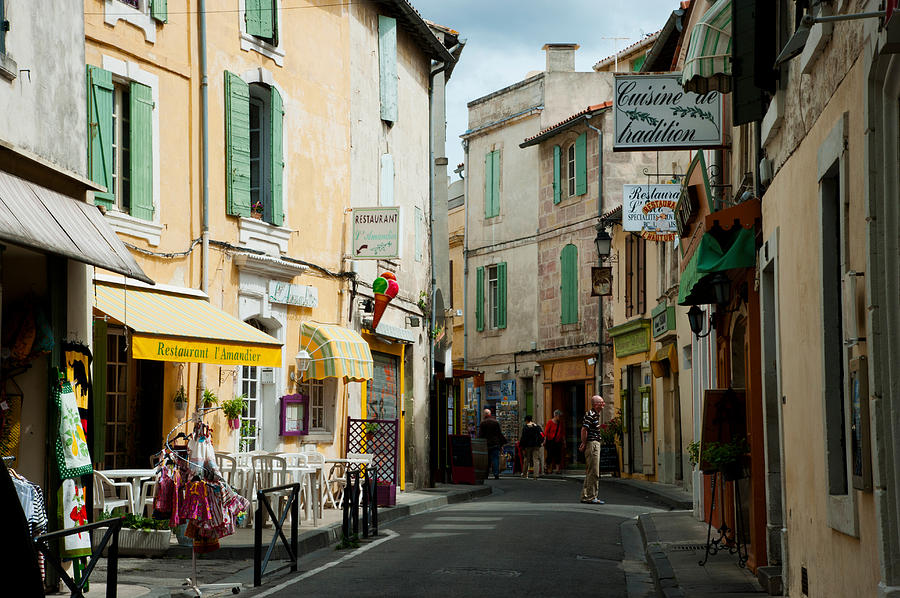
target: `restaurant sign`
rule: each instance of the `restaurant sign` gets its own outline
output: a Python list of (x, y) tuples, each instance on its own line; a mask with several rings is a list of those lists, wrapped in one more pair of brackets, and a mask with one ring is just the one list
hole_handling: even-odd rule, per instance
[(394, 259), (400, 257), (400, 207), (376, 207), (374, 208), (352, 208), (353, 224), (352, 259)]
[(305, 285), (298, 285), (281, 281), (269, 281), (269, 286), (268, 293), (270, 302), (274, 303), (313, 308), (318, 306), (318, 292), (316, 287)]
[(615, 75), (613, 151), (673, 149), (692, 149), (723, 146), (722, 109), (722, 95), (717, 91), (700, 94), (684, 91), (680, 83), (681, 73), (646, 75)]
[(237, 365), (281, 367), (282, 350), (280, 345), (258, 345), (212, 340), (190, 340), (172, 337), (153, 337), (135, 334), (132, 338), (132, 358), (160, 361), (202, 363), (225, 365)]
[(643, 238), (653, 241), (672, 241), (678, 237), (675, 216), (675, 210), (681, 191), (681, 185), (675, 184), (652, 184), (648, 185), (623, 185), (623, 230), (640, 233)]

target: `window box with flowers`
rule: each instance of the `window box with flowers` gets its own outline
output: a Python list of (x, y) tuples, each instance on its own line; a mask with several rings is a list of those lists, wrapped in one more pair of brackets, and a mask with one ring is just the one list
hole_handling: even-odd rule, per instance
[(262, 220), (264, 217), (264, 207), (261, 201), (258, 201), (251, 204), (251, 209), (250, 213), (251, 217), (258, 220)]

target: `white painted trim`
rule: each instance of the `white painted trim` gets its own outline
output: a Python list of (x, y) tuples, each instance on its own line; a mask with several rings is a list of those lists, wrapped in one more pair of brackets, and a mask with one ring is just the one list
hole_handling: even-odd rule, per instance
[(153, 163), (152, 186), (153, 220), (148, 221), (132, 217), (113, 208), (107, 210), (106, 216), (116, 232), (144, 239), (152, 246), (159, 246), (162, 229), (160, 189), (161, 180), (160, 155), (160, 133), (159, 114), (160, 110), (159, 79), (157, 75), (141, 69), (137, 62), (123, 61), (103, 54), (102, 59), (102, 68), (112, 73), (115, 78), (127, 81), (133, 81), (150, 87), (153, 102), (152, 119), (152, 157)]
[(239, 221), (239, 242), (244, 247), (263, 251), (269, 255), (276, 256), (280, 254), (287, 253), (289, 240), (294, 231), (289, 228), (272, 225), (260, 220), (241, 217)]
[(242, 51), (255, 51), (271, 59), (279, 66), (283, 66), (285, 51), (283, 45), (283, 37), (285, 32), (283, 27), (284, 21), (282, 17), (282, 0), (278, 0), (276, 11), (276, 21), (278, 29), (278, 45), (274, 46), (265, 42), (258, 38), (246, 32), (245, 7), (245, 0), (239, 0), (239, 10), (238, 15), (240, 31), (240, 43)]
[[(123, 20), (135, 26), (144, 32), (145, 41), (155, 44), (156, 38), (156, 24), (150, 15), (150, 0), (139, 0), (139, 9), (134, 8), (116, 0), (105, 0), (104, 7), (104, 23), (114, 26), (119, 20)], [(243, 6), (243, 0), (241, 2)]]
[(766, 113), (763, 118), (761, 125), (761, 136), (763, 148), (766, 148), (773, 140), (775, 135), (780, 129), (782, 125), (785, 111), (785, 90), (778, 89), (772, 100)]
[(803, 74), (808, 74), (812, 73), (819, 57), (821, 57), (823, 48), (831, 40), (834, 24), (830, 22), (828, 23), (816, 23), (811, 27), (809, 36), (805, 45), (802, 53), (798, 60), (800, 69)]
[(151, 285), (135, 279), (124, 277), (120, 275), (114, 275), (99, 273), (95, 273), (92, 280), (96, 283), (105, 283), (119, 285), (123, 285), (123, 278), (126, 287), (139, 288), (152, 291), (167, 292), (204, 299), (208, 299), (208, 295), (201, 290), (172, 285), (160, 284)]

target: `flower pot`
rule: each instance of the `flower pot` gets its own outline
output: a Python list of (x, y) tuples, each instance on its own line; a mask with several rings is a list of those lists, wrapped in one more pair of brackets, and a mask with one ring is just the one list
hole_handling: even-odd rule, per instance
[(388, 484), (376, 484), (376, 499), (378, 506), (396, 506), (396, 485), (392, 483)]
[(263, 213), (255, 212), (251, 212), (251, 216), (253, 219), (262, 220), (263, 218)]
[(240, 419), (241, 418), (230, 418), (229, 417), (228, 422), (229, 427), (233, 430), (237, 430), (239, 429), (241, 424)]
[[(169, 546), (171, 534), (171, 529), (146, 531), (128, 528), (121, 528), (119, 532), (118, 552), (120, 556), (141, 556), (145, 557), (160, 556), (166, 552)], [(92, 541), (94, 548), (98, 547), (106, 530), (102, 528), (93, 532)], [(104, 556), (108, 549), (108, 543), (107, 548), (104, 552)]]

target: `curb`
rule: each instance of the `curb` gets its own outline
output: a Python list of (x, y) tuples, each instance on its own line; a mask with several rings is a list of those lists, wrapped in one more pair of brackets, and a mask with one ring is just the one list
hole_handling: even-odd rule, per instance
[(649, 514), (638, 515), (638, 526), (645, 548), (646, 559), (659, 595), (665, 598), (686, 598), (686, 594), (679, 586), (673, 569), (666, 553), (661, 546), (658, 540), (658, 535), (655, 524)]
[(660, 503), (664, 504), (674, 510), (693, 510), (693, 501), (691, 497), (683, 497), (674, 494), (666, 488), (659, 488), (654, 486), (654, 482), (639, 483), (627, 478), (607, 477), (601, 477), (601, 483), (606, 482), (610, 482), (626, 486), (632, 489), (652, 494)]

